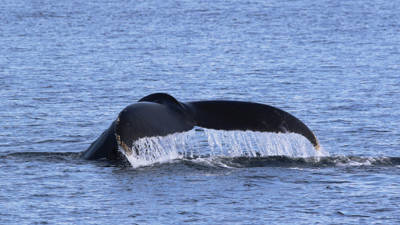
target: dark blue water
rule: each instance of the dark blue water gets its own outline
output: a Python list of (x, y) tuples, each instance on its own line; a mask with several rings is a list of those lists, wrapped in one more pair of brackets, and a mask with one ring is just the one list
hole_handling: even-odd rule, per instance
[[(307, 1), (80, 1), (2, 0), (0, 6), (0, 145), (0, 224), (7, 224), (78, 224), (293, 224), (400, 224), (400, 219), (400, 66), (400, 3), (396, 1)], [(153, 92), (167, 92), (181, 101), (219, 99), (250, 101), (273, 105), (291, 113), (306, 123), (320, 140), (324, 153), (321, 157), (304, 157), (296, 153), (300, 149), (293, 148), (282, 156), (242, 157), (227, 152), (216, 156), (201, 152), (210, 146), (199, 138), (194, 138), (193, 142), (199, 141), (195, 148), (176, 158), (139, 167), (111, 163), (107, 161), (87, 161), (79, 158), (79, 153), (87, 148), (116, 117), (124, 107)]]

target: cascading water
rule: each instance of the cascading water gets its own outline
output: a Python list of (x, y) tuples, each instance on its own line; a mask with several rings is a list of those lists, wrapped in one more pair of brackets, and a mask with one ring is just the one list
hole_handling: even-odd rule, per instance
[(170, 161), (174, 159), (183, 158), (181, 151), (186, 149), (190, 138), (193, 135), (194, 131), (188, 131), (190, 132), (177, 133), (161, 137), (152, 137), (142, 138), (136, 141), (132, 144), (132, 148), (130, 152), (125, 152), (119, 145), (119, 150), (124, 154), (130, 163), (133, 167), (137, 167), (144, 166), (156, 163), (160, 163)]
[(157, 137), (141, 138), (133, 143), (132, 151), (126, 153), (121, 147), (120, 149), (133, 167), (137, 167), (170, 161), (175, 159), (190, 158), (209, 158), (226, 157), (230, 158), (239, 157), (250, 157), (248, 158), (275, 156), (281, 156), (301, 158), (328, 156), (329, 154), (323, 150), (316, 151), (312, 145), (307, 139), (300, 135), (292, 133), (284, 134), (248, 131), (230, 131), (207, 129), (197, 128), (188, 132), (178, 133), (162, 137)]
[(253, 157), (279, 156), (298, 157), (313, 157), (328, 156), (329, 154), (322, 149), (322, 150), (317, 151), (308, 140), (299, 134), (291, 133), (272, 133), (248, 131), (230, 131), (205, 129), (204, 132), (207, 138), (211, 151), (211, 156), (240, 157), (244, 156)]

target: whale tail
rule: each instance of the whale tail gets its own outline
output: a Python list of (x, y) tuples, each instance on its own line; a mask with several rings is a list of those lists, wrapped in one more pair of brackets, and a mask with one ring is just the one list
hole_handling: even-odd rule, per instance
[(309, 140), (317, 150), (320, 148), (319, 143), (316, 137), (313, 133), (304, 123), (294, 116), (280, 109), (267, 105), (249, 102), (231, 101), (199, 101), (186, 103), (194, 114), (194, 120), (197, 126), (213, 129), (222, 130), (247, 130), (265, 132), (286, 133), (291, 132), (299, 134), (303, 136)]
[(202, 101), (182, 103), (178, 101), (173, 97), (167, 94), (161, 93), (155, 93), (143, 98), (136, 103), (128, 106), (120, 112), (119, 116), (110, 126), (87, 150), (82, 153), (82, 157), (86, 159), (97, 159), (101, 158), (116, 159), (120, 156), (118, 149), (118, 145), (122, 147), (126, 152), (131, 152), (134, 141), (144, 137), (165, 136), (169, 134), (191, 130), (195, 126), (220, 130), (249, 130), (254, 131), (284, 133), (291, 132), (299, 134), (303, 136), (309, 140), (318, 151), (319, 143), (316, 137), (310, 129), (301, 121), (289, 113), (277, 108), (263, 104), (237, 101)]
[(118, 145), (115, 136), (115, 130), (116, 122), (114, 121), (110, 126), (110, 127), (103, 132), (88, 148), (88, 149), (81, 153), (81, 157), (85, 159), (90, 159), (88, 160), (95, 159), (105, 158), (112, 159), (118, 159), (119, 156), (118, 151)]

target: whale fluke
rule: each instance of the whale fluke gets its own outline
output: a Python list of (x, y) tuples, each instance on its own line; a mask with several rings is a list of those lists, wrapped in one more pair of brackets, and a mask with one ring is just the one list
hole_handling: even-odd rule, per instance
[(285, 133), (291, 132), (300, 134), (307, 138), (318, 151), (319, 147), (319, 144), (317, 139), (311, 130), (301, 121), (289, 113), (277, 108), (267, 105), (257, 103), (236, 101), (200, 101), (196, 102), (190, 102), (186, 104), (192, 109), (196, 125), (201, 127), (220, 130), (246, 130), (266, 132)]
[(117, 118), (110, 126), (87, 150), (82, 153), (82, 157), (86, 159), (97, 159), (102, 158), (115, 159), (119, 159), (118, 145), (122, 147), (126, 153), (132, 151), (132, 146), (133, 142), (141, 138), (146, 137), (165, 136), (174, 133), (188, 131), (192, 129), (196, 126), (213, 129), (222, 130), (249, 130), (254, 131), (284, 133), (291, 132), (301, 134), (310, 141), (317, 150), (319, 149), (319, 144), (317, 139), (311, 130), (301, 121), (289, 113), (277, 108), (263, 104), (249, 102), (235, 101), (208, 101), (180, 102), (170, 95), (163, 93), (156, 93), (147, 96), (141, 99), (136, 103), (128, 106), (120, 112)]

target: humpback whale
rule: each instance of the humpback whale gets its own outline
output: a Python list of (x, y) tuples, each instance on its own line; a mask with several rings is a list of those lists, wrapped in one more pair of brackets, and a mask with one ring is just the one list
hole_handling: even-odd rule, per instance
[(131, 152), (133, 143), (138, 139), (146, 137), (164, 136), (175, 133), (192, 130), (195, 126), (212, 129), (221, 130), (247, 130), (265, 132), (286, 133), (291, 132), (299, 134), (309, 140), (317, 151), (319, 148), (319, 143), (316, 137), (310, 129), (301, 121), (289, 113), (275, 107), (263, 104), (250, 102), (217, 100), (207, 101), (180, 102), (170, 95), (165, 93), (154, 93), (142, 98), (136, 103), (129, 105), (121, 111), (116, 119), (81, 155), (85, 159), (95, 159), (106, 158), (112, 160), (120, 159), (121, 155), (117, 146), (121, 146), (124, 151)]

